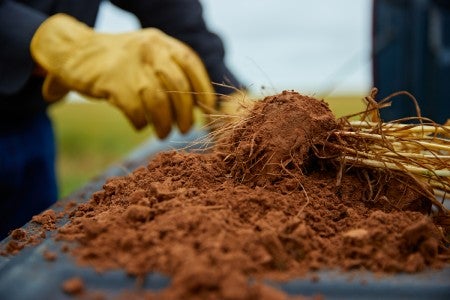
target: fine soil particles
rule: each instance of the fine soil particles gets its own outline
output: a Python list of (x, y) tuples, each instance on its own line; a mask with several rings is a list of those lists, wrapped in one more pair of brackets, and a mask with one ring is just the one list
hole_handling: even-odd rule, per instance
[[(163, 152), (151, 158), (147, 166), (142, 166), (126, 176), (109, 178), (101, 190), (93, 194), (90, 200), (72, 211), (69, 223), (58, 229), (56, 239), (73, 243), (69, 251), (81, 265), (88, 265), (100, 271), (119, 269), (139, 278), (154, 271), (170, 276), (172, 282), (169, 287), (157, 293), (148, 293), (147, 297), (170, 299), (286, 299), (282, 292), (260, 283), (259, 279), (288, 280), (307, 275), (311, 271), (329, 269), (344, 271), (355, 270), (367, 270), (378, 273), (419, 272), (429, 268), (444, 268), (450, 260), (446, 230), (435, 224), (430, 216), (431, 203), (396, 174), (367, 169), (363, 171), (372, 176), (377, 175), (384, 183), (375, 202), (369, 196), (367, 182), (358, 170), (352, 169), (343, 173), (337, 185), (337, 167), (317, 157), (312, 149), (326, 139), (330, 131), (340, 127), (325, 102), (289, 90), (257, 102), (243, 119), (228, 128), (212, 149), (199, 153), (180, 151)], [(84, 289), (81, 281), (75, 279), (63, 286), (66, 291), (77, 294)], [(54, 215), (48, 212), (36, 221), (48, 220), (54, 223)], [(24, 232), (15, 231), (19, 239)]]

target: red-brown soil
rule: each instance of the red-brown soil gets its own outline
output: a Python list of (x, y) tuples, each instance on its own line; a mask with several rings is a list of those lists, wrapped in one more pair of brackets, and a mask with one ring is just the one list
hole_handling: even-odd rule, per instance
[[(435, 225), (428, 215), (431, 204), (396, 174), (364, 169), (366, 178), (355, 169), (345, 172), (337, 185), (337, 171), (334, 165), (316, 157), (312, 148), (319, 147), (330, 131), (340, 127), (325, 102), (293, 92), (284, 92), (258, 102), (245, 119), (234, 125), (212, 150), (206, 153), (191, 153), (175, 151), (161, 153), (151, 159), (147, 166), (140, 167), (127, 176), (112, 178), (86, 203), (81, 205), (72, 213), (70, 222), (58, 231), (58, 239), (76, 242), (71, 252), (80, 264), (89, 265), (99, 270), (121, 269), (135, 276), (142, 276), (150, 272), (161, 272), (172, 277), (172, 286), (161, 292), (163, 297), (170, 299), (282, 299), (284, 294), (259, 284), (249, 285), (249, 278), (287, 280), (302, 276), (311, 270), (328, 269), (350, 270), (360, 269), (383, 273), (404, 272), (418, 272), (428, 268), (441, 268), (449, 262), (449, 252), (443, 229)], [(377, 178), (384, 182), (375, 201), (368, 196), (367, 176)]]

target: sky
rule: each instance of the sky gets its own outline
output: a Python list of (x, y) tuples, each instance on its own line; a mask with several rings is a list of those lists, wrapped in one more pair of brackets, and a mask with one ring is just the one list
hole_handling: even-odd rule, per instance
[[(268, 94), (279, 92), (285, 89), (293, 89), (307, 94), (326, 96), (347, 93), (368, 94), (371, 84), (370, 43), (371, 6), (372, 0), (308, 0), (229, 0), (225, 1), (213, 0), (202, 0), (206, 24), (212, 31), (220, 35), (225, 45), (226, 61), (231, 70), (255, 93)], [(139, 24), (134, 16), (121, 10), (107, 2), (102, 5), (96, 25), (97, 31), (110, 32), (123, 32), (139, 28)]]

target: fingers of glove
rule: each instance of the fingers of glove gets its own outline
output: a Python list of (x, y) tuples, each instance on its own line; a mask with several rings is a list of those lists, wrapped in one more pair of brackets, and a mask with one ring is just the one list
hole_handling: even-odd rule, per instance
[(161, 70), (156, 71), (157, 76), (171, 102), (173, 114), (180, 132), (185, 133), (192, 127), (193, 121), (193, 96), (191, 93), (190, 85), (188, 80), (185, 76), (180, 68), (172, 62), (168, 61), (167, 62), (163, 62)]
[(49, 102), (53, 102), (57, 101), (61, 99), (69, 92), (69, 88), (68, 88), (58, 79), (54, 76), (50, 74), (48, 74), (45, 79), (42, 88), (42, 93), (45, 100)]
[(164, 139), (171, 132), (172, 126), (172, 114), (170, 101), (168, 97), (164, 92), (150, 88), (142, 91), (141, 95), (142, 97), (142, 102), (145, 109), (149, 118), (153, 124), (157, 135), (160, 139)]
[(184, 44), (180, 43), (178, 47), (179, 51), (176, 51), (173, 58), (189, 79), (196, 102), (196, 103), (205, 113), (213, 113), (216, 99), (214, 92), (214, 90), (207, 72), (201, 60), (194, 51)]
[[(114, 95), (107, 97), (108, 101), (122, 111), (136, 129), (139, 130), (145, 127), (148, 123), (148, 119), (147, 117), (139, 95), (135, 93), (124, 93), (120, 94)], [(127, 99), (127, 102), (119, 101), (122, 99)]]

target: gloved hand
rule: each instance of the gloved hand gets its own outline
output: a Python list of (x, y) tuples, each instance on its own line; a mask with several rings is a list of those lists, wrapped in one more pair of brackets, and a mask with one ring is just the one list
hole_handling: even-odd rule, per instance
[(89, 97), (104, 99), (122, 110), (136, 128), (140, 129), (152, 122), (160, 139), (166, 137), (171, 130), (174, 120), (182, 133), (188, 132), (193, 122), (193, 109), (195, 104), (208, 113), (212, 112), (216, 99), (213, 88), (202, 62), (190, 47), (154, 28), (144, 29), (133, 32), (120, 34), (107, 34), (97, 33), (87, 26), (73, 18), (63, 14), (58, 14), (49, 18), (38, 28), (31, 42), (31, 53), (37, 64), (45, 70), (47, 74), (43, 87), (44, 98), (51, 102), (60, 99), (70, 90), (76, 91)]

